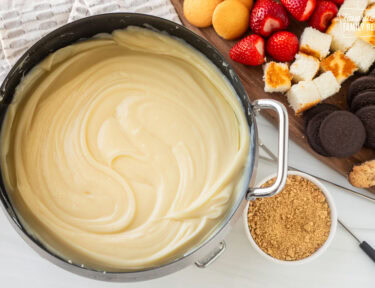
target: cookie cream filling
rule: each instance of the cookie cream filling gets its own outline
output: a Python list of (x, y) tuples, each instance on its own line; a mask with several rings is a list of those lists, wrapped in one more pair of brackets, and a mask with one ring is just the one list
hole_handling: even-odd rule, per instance
[(63, 48), (50, 55), (34, 68), (21, 82), (9, 107), (2, 130), (1, 160), (3, 177), (12, 201), (23, 222), (35, 236), (61, 256), (74, 262), (98, 269), (115, 270), (136, 270), (166, 263), (183, 255), (208, 236), (224, 218), (238, 191), (246, 168), (249, 150), (249, 130), (243, 109), (231, 85), (211, 62), (200, 53), (183, 42), (164, 34), (141, 28), (129, 27)]

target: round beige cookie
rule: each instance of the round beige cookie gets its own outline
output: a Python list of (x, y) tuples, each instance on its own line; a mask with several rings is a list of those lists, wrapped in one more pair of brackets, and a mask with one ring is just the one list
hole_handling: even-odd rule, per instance
[(359, 165), (355, 165), (349, 175), (349, 181), (353, 186), (361, 188), (369, 188), (374, 186), (375, 188), (375, 158), (374, 160), (365, 162)]
[(183, 10), (185, 18), (193, 25), (197, 27), (209, 27), (212, 23), (212, 19), (213, 13), (216, 7), (219, 3), (224, 0), (185, 0), (183, 6)]
[(253, 0), (238, 0), (241, 2), (250, 10), (252, 8), (253, 4)]
[(244, 34), (247, 30), (249, 26), (249, 18), (250, 16), (249, 11), (245, 5), (241, 1), (237, 0), (228, 0), (219, 4), (216, 8), (214, 12), (212, 22), (213, 22), (213, 26), (217, 34), (223, 38), (228, 40), (237, 38)]

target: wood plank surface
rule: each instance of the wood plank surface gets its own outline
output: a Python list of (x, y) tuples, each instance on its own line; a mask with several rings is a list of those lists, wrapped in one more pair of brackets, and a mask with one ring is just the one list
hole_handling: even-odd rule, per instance
[[(358, 153), (352, 157), (343, 159), (321, 156), (313, 151), (310, 147), (304, 134), (304, 126), (303, 119), (295, 114), (289, 106), (285, 95), (277, 93), (268, 93), (264, 92), (263, 72), (262, 67), (253, 67), (242, 65), (231, 60), (229, 56), (229, 51), (236, 41), (228, 41), (221, 38), (217, 35), (212, 27), (200, 29), (191, 25), (183, 16), (183, 0), (171, 0), (183, 24), (192, 31), (206, 39), (218, 49), (232, 66), (240, 78), (247, 92), (249, 98), (253, 101), (257, 99), (265, 99), (265, 98), (277, 100), (281, 102), (287, 107), (289, 115), (289, 136), (304, 149), (312, 154), (317, 158), (343, 175), (347, 176), (352, 167), (356, 163), (360, 163), (367, 160), (375, 159), (375, 151), (370, 149), (364, 148)], [(346, 95), (350, 83), (360, 75), (357, 75), (345, 81), (339, 93), (328, 99), (325, 102), (334, 104), (344, 109), (347, 109), (346, 99)], [(297, 21), (292, 20), (288, 30), (294, 33), (299, 37), (305, 27), (306, 24)], [(276, 125), (277, 121), (276, 113), (268, 110), (263, 112), (263, 115)], [(370, 191), (375, 193), (375, 187)], [(291, 155), (294, 152), (290, 151)]]

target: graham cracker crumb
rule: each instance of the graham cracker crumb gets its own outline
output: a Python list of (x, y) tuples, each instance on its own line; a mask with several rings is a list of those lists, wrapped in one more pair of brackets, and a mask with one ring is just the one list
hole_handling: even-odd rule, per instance
[[(248, 223), (251, 234), (258, 246), (265, 252), (271, 256), (280, 260), (293, 261), (302, 259), (311, 255), (321, 247), (327, 239), (329, 234), (331, 225), (330, 210), (329, 206), (325, 197), (321, 190), (312, 182), (300, 176), (294, 175), (289, 175), (284, 189), (276, 196), (269, 198), (256, 199), (250, 203), (248, 213)], [(266, 187), (271, 186), (275, 179), (271, 179), (261, 187)]]

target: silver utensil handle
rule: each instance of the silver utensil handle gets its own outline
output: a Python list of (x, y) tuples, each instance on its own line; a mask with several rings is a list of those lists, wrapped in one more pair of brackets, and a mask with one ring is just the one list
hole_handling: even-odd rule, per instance
[(253, 108), (255, 112), (265, 109), (272, 109), (277, 113), (279, 121), (278, 150), (278, 168), (277, 177), (275, 182), (272, 186), (263, 188), (249, 188), (246, 197), (247, 200), (251, 200), (255, 198), (272, 196), (280, 192), (283, 188), (285, 184), (287, 176), (288, 166), (288, 136), (289, 132), (288, 125), (288, 114), (284, 105), (277, 101), (269, 99), (260, 99), (253, 102)]
[(212, 251), (210, 255), (205, 258), (204, 260), (196, 261), (195, 264), (198, 268), (205, 268), (211, 264), (220, 257), (225, 250), (226, 249), (226, 245), (225, 241), (221, 241), (219, 247), (218, 247), (213, 251)]

